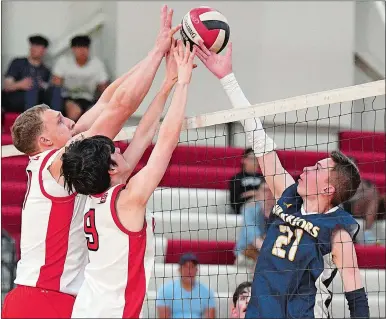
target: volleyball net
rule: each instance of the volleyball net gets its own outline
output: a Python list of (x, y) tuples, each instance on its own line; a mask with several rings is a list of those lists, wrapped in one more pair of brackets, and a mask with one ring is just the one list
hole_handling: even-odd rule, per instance
[[(355, 160), (360, 170), (363, 183), (353, 202), (346, 206), (362, 226), (357, 238), (356, 249), (363, 282), (368, 293), (371, 318), (385, 318), (385, 222), (386, 218), (385, 197), (385, 80), (353, 86), (264, 103), (238, 109), (232, 109), (190, 117), (184, 123), (179, 144), (174, 153), (167, 172), (148, 203), (149, 210), (153, 211), (156, 222), (155, 233), (155, 263), (143, 311), (144, 317), (153, 318), (157, 317), (156, 302), (163, 285), (180, 278), (178, 262), (182, 254), (189, 252), (196, 254), (199, 260), (198, 280), (215, 293), (216, 318), (230, 317), (231, 298), (237, 286), (244, 281), (252, 279), (252, 271), (247, 259), (245, 264), (239, 263), (235, 255), (235, 244), (239, 239), (246, 225), (243, 214), (235, 214), (229, 192), (230, 183), (234, 176), (242, 170), (241, 166), (244, 150), (249, 146), (241, 123), (247, 119), (259, 117), (267, 133), (277, 144), (278, 154), (285, 169), (295, 178), (300, 175), (304, 167), (313, 165), (334, 150), (340, 150)], [(9, 125), (4, 125), (2, 153), (2, 226), (18, 244), (20, 236), (20, 213), (26, 187), (25, 167), (28, 160), (11, 145), (4, 145), (9, 133)], [(335, 318), (349, 317), (341, 279), (337, 275), (330, 289), (333, 293), (332, 312)], [(12, 262), (6, 256), (7, 248), (2, 246), (2, 261), (2, 283), (13, 277)], [(125, 127), (114, 140), (124, 150), (135, 131), (135, 127)], [(194, 296), (181, 304), (196, 312), (197, 300)], [(152, 145), (145, 153), (136, 171), (144, 166), (152, 151)], [(181, 296), (175, 296), (164, 304), (181, 302)], [(209, 304), (205, 297), (199, 297), (198, 305)], [(2, 284), (2, 293), (6, 293), (10, 285)]]

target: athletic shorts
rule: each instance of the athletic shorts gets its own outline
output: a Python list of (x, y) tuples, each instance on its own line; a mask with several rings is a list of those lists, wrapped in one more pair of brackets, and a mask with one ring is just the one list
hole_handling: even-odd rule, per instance
[(59, 292), (34, 287), (24, 286), (17, 286), (6, 295), (2, 311), (2, 318), (71, 318), (72, 311), (75, 300), (75, 297), (71, 295)]

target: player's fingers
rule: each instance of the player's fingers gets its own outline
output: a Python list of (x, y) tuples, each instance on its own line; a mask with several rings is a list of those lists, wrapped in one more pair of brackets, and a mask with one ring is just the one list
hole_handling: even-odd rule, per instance
[(192, 52), (190, 53), (189, 60), (188, 59), (189, 63), (193, 64), (193, 61), (196, 54), (197, 48), (198, 47), (194, 46)]
[(205, 46), (203, 41), (202, 40), (198, 40), (199, 46), (201, 50), (202, 50), (205, 55), (210, 56), (211, 54), (211, 53), (206, 46)]
[(173, 49), (171, 50), (175, 49), (176, 45), (176, 39), (172, 37), (171, 49)]
[(196, 55), (201, 61), (205, 63), (207, 59), (207, 57), (203, 55), (199, 49), (196, 50)]
[(169, 27), (170, 28), (172, 23), (173, 11), (173, 9), (170, 9), (167, 14), (166, 20), (165, 22), (165, 26)]
[(188, 40), (185, 45), (184, 61), (184, 63), (187, 63), (189, 59), (190, 55), (190, 43)]
[(174, 58), (178, 66), (180, 63), (180, 58), (177, 51), (175, 50), (174, 49), (173, 54)]
[(180, 30), (181, 26), (181, 24), (178, 25), (170, 30), (170, 31), (169, 35), (172, 36), (179, 30)]
[(203, 57), (207, 59), (208, 58), (208, 54), (207, 56), (198, 46), (197, 49), (197, 55), (201, 55)]
[(232, 42), (229, 42), (228, 47), (226, 53), (227, 56), (232, 56)]
[(161, 9), (161, 18), (160, 22), (161, 24), (161, 28), (163, 28), (165, 24), (166, 19), (167, 5), (163, 5)]
[(183, 60), (184, 54), (184, 52), (182, 42), (181, 40), (178, 40), (178, 54), (181, 59), (182, 60)]

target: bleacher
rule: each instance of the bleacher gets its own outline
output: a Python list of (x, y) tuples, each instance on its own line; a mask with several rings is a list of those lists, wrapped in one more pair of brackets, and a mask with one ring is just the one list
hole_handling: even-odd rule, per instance
[[(158, 188), (149, 201), (148, 208), (155, 213), (156, 225), (155, 229), (156, 241), (156, 263), (150, 284), (144, 311), (145, 316), (155, 317), (155, 306), (156, 291), (165, 280), (178, 277), (177, 262), (181, 253), (192, 251), (196, 253), (200, 260), (200, 280), (209, 285), (219, 296), (217, 307), (217, 317), (224, 317), (228, 315), (229, 305), (228, 297), (232, 295), (237, 284), (248, 278), (247, 270), (234, 265), (235, 258), (233, 252), (236, 236), (241, 225), (241, 217), (230, 213), (230, 208), (227, 190), (229, 179), (239, 171), (241, 158), (243, 150), (239, 148), (219, 147), (211, 147), (179, 145), (174, 153), (167, 171)], [(356, 159), (361, 172), (362, 177), (373, 182), (381, 193), (385, 192), (385, 133), (367, 133), (350, 131), (339, 133), (339, 146), (344, 153)], [(26, 188), (26, 179), (25, 168), (29, 159), (25, 156), (2, 158), (2, 226), (14, 239), (18, 248), (20, 238), (21, 208)], [(373, 317), (385, 317), (385, 286), (386, 250), (384, 245), (363, 246), (358, 244), (356, 247), (359, 265), (364, 282), (369, 293), (370, 309), (378, 309), (378, 313), (371, 312)], [(326, 157), (328, 153), (307, 151), (286, 150), (278, 152), (284, 166), (293, 176), (299, 175), (304, 166), (312, 165), (318, 160)], [(346, 317), (349, 313), (344, 300), (341, 280), (337, 279), (333, 285), (333, 291), (338, 293), (333, 302), (333, 312), (336, 317)], [(2, 137), (2, 145), (11, 144), (10, 128), (17, 115), (10, 113), (5, 115)], [(378, 221), (373, 228), (379, 242), (385, 244), (385, 221)], [(149, 146), (136, 170), (144, 166), (153, 148)], [(127, 147), (127, 143), (117, 142), (122, 151)]]

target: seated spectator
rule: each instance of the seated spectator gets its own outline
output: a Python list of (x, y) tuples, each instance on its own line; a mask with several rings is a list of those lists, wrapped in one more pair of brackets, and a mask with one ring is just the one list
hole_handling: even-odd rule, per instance
[[(360, 184), (355, 194), (350, 200), (343, 203), (343, 207), (346, 211), (350, 213), (356, 218), (360, 218), (364, 220), (364, 234), (363, 238), (364, 240), (364, 244), (376, 244), (376, 236), (373, 232), (372, 228), (378, 216), (379, 206), (381, 201), (381, 197), (375, 186), (371, 181), (362, 179)], [(351, 158), (356, 165), (357, 161), (353, 158)]]
[(343, 204), (344, 209), (352, 214), (356, 218), (360, 218), (364, 220), (364, 244), (376, 244), (376, 236), (373, 232), (372, 228), (378, 216), (379, 207), (381, 200), (381, 198), (374, 184), (370, 181), (366, 180), (362, 180), (355, 195), (348, 201)]
[(243, 216), (243, 223), (237, 237), (235, 251), (237, 265), (245, 265), (252, 271), (254, 270), (257, 259), (265, 237), (265, 220), (269, 218), (270, 213), (275, 203), (273, 195), (264, 179), (261, 180), (259, 189), (254, 191), (254, 197), (251, 197), (241, 208)]
[(231, 178), (229, 186), (231, 206), (235, 214), (241, 214), (241, 208), (245, 202), (254, 197), (254, 192), (259, 188), (263, 175), (257, 172), (259, 166), (256, 158), (252, 149), (253, 148), (247, 148), (244, 152), (243, 157), (241, 161), (242, 167), (241, 171)]
[(233, 295), (233, 301), (232, 299), (233, 304), (231, 310), (231, 318), (245, 318), (245, 315), (247, 308), (251, 295), (251, 282), (242, 282), (236, 289)]
[(28, 57), (15, 58), (10, 64), (6, 73), (2, 95), (2, 109), (7, 112), (22, 112), (38, 104), (47, 102), (46, 99), (46, 91), (50, 77), (50, 70), (44, 65), (43, 60), (50, 42), (44, 37), (40, 35), (29, 36), (30, 49)]
[(108, 84), (108, 77), (103, 63), (96, 57), (90, 57), (90, 49), (91, 39), (87, 36), (80, 35), (74, 37), (71, 41), (71, 46), (73, 55), (61, 57), (54, 66), (52, 84), (54, 85), (53, 96), (51, 104), (58, 108), (58, 105), (63, 103), (66, 116), (75, 121), (79, 119), (81, 115), (94, 105), (98, 95), (104, 91)]
[(181, 278), (167, 283), (158, 290), (156, 303), (158, 315), (159, 318), (215, 318), (215, 307), (216, 305), (213, 291), (195, 279), (198, 271), (198, 258), (193, 254), (188, 253), (183, 255), (179, 261)]

